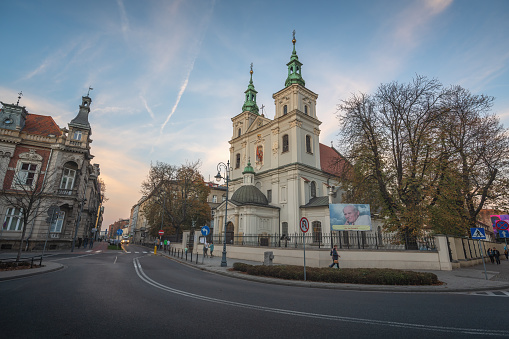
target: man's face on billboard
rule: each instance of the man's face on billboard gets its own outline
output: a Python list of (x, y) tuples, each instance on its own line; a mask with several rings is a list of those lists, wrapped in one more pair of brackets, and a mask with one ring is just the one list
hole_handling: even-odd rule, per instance
[(356, 209), (352, 206), (346, 206), (343, 211), (347, 222), (350, 223), (354, 223), (357, 219), (359, 215), (359, 211), (355, 210)]

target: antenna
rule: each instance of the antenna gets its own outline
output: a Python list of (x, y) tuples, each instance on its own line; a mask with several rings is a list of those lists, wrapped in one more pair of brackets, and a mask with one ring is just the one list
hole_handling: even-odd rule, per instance
[(89, 86), (87, 94), (87, 98), (88, 97), (91, 90), (92, 90), (94, 89), (90, 86)]
[(16, 104), (17, 107), (19, 104), (19, 102), (21, 98), (23, 95), (22, 91), (21, 91), (18, 93), (19, 97), (18, 95), (18, 100)]

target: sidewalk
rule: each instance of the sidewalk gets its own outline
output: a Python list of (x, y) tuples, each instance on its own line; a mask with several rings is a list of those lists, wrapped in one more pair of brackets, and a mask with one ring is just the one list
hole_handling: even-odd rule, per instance
[(495, 290), (509, 290), (509, 262), (503, 257), (500, 265), (492, 264), (488, 262), (486, 265), (486, 269), (488, 280), (486, 280), (483, 264), (466, 268), (457, 269), (452, 271), (428, 271), (436, 274), (439, 280), (445, 284), (437, 286), (401, 286), (346, 284), (322, 283), (316, 282), (284, 280), (280, 279), (252, 276), (239, 272), (230, 270), (235, 262), (240, 262), (255, 265), (261, 265), (261, 262), (243, 260), (227, 258), (227, 267), (221, 267), (222, 254), (219, 250), (214, 257), (203, 258), (202, 253), (199, 253), (198, 260), (196, 264), (196, 254), (193, 255), (193, 262), (190, 261), (190, 254), (188, 254), (188, 260), (178, 258), (175, 256), (171, 256), (166, 252), (158, 251), (157, 254), (196, 268), (235, 278), (280, 285), (335, 289), (350, 290), (379, 291), (408, 292), (469, 292)]
[[(254, 265), (262, 265), (260, 262), (227, 258), (227, 267), (221, 267), (222, 256), (221, 251), (215, 251), (217, 256), (204, 258), (200, 252), (196, 263), (196, 254), (193, 254), (193, 262), (189, 252), (187, 260), (178, 258), (163, 251), (157, 251), (157, 255), (203, 270), (231, 277), (265, 283), (292, 286), (349, 290), (408, 292), (469, 292), (495, 290), (509, 290), (509, 263), (504, 256), (499, 265), (487, 263), (486, 268), (488, 280), (485, 279), (485, 274), (483, 264), (451, 271), (428, 271), (436, 274), (443, 284), (438, 286), (396, 286), (374, 285), (346, 284), (320, 283), (316, 282), (284, 280), (280, 279), (252, 276), (243, 273), (230, 270), (235, 262), (241, 262)], [(50, 272), (63, 268), (62, 264), (51, 261), (51, 257), (45, 257), (43, 261), (44, 267), (36, 269), (0, 272), (0, 281)], [(100, 251), (107, 251), (108, 242), (96, 242), (93, 247), (93, 252)], [(91, 250), (80, 248), (73, 252), (77, 254), (87, 254)], [(38, 255), (42, 252), (32, 252), (28, 253), (23, 253), (23, 257)], [(46, 252), (47, 255), (60, 252)], [(8, 257), (13, 257), (12, 253), (8, 253)], [(153, 247), (148, 250), (153, 253)]]

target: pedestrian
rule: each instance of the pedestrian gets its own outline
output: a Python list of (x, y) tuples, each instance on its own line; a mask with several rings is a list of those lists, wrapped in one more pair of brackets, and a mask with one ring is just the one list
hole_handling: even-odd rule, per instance
[(502, 263), (500, 261), (500, 253), (494, 246), (493, 251), (493, 255), (495, 259), (497, 264), (498, 264)]
[(88, 237), (85, 237), (83, 242), (83, 246), (85, 250), (87, 248), (88, 240), (89, 240)]
[[(210, 253), (210, 257), (213, 257), (214, 244), (212, 243), (210, 243), (209, 247)], [(507, 257), (507, 254), (506, 255)]]
[(80, 236), (78, 239), (78, 249), (81, 247), (83, 240)]
[(509, 260), (509, 252), (507, 248), (505, 248), (504, 253), (505, 257), (506, 255), (506, 260)]
[(492, 264), (494, 263), (494, 257), (493, 250), (490, 248), (488, 248), (487, 254), (489, 257)]
[(89, 248), (92, 249), (93, 247), (93, 238), (90, 238), (89, 241)]
[(334, 245), (332, 251), (331, 249), (330, 254), (332, 257), (333, 261), (331, 265), (328, 266), (331, 268), (335, 266), (333, 265), (336, 265), (338, 270), (339, 268), (339, 257), (340, 257), (337, 251), (337, 245)]
[(204, 257), (208, 257), (208, 245), (206, 241), (204, 242), (203, 251), (203, 255)]

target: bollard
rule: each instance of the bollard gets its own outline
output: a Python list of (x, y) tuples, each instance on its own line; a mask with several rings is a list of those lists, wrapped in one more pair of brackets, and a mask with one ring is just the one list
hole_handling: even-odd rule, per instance
[(157, 254), (157, 246), (154, 246), (154, 254)]

